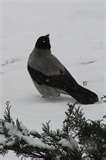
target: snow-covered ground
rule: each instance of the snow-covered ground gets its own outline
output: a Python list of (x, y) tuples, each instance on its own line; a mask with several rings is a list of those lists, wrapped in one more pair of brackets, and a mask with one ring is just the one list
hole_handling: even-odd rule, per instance
[[(41, 98), (38, 92), (34, 86), (26, 68), (28, 57), (34, 46), (36, 41), (39, 36), (44, 35), (50, 33), (50, 37), (52, 48), (52, 53), (56, 55), (80, 84), (82, 85), (84, 80), (88, 82), (86, 87), (96, 92), (100, 98), (104, 95), (106, 95), (106, 60), (105, 56), (106, 48), (106, 37), (105, 33), (106, 23), (106, 2), (102, 0), (83, 0), (57, 1), (49, 2), (45, 1), (23, 0), (19, 1), (15, 0), (5, 0), (0, 2), (0, 15), (1, 19), (0, 34), (0, 99), (0, 118), (3, 114), (4, 108), (3, 106), (6, 100), (9, 100), (13, 106), (11, 111), (14, 118), (18, 118), (23, 121), (27, 128), (36, 129), (37, 131), (41, 131), (41, 125), (47, 121), (51, 119), (51, 128), (59, 128), (62, 126), (62, 122), (64, 118), (64, 113), (67, 109), (67, 103), (71, 102), (71, 98), (67, 96), (63, 96), (57, 99), (51, 100), (45, 100)], [(82, 105), (83, 110), (85, 113), (86, 117), (94, 120), (97, 119), (102, 119), (104, 114), (106, 116), (106, 103), (99, 103), (101, 104), (87, 105)], [(0, 157), (0, 159), (7, 160), (15, 160), (14, 155), (10, 154), (5, 157)]]

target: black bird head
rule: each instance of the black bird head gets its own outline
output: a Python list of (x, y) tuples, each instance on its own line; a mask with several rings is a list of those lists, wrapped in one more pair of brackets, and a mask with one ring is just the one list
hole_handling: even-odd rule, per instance
[(35, 48), (40, 49), (50, 49), (51, 47), (49, 38), (49, 34), (44, 36), (39, 37), (35, 45)]

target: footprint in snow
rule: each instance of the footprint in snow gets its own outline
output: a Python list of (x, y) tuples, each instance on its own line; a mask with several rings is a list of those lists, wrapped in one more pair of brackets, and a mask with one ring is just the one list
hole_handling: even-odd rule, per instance
[(79, 64), (83, 65), (86, 65), (91, 64), (96, 62), (98, 60), (92, 60), (90, 61), (82, 62)]
[(4, 61), (1, 65), (3, 67), (17, 62), (21, 60), (18, 58), (10, 58), (12, 59), (8, 59)]

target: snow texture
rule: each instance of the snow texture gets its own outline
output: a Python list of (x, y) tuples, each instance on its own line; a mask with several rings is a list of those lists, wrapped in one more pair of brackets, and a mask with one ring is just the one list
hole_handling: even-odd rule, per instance
[[(106, 107), (105, 98), (100, 99), (106, 94), (106, 59), (105, 55), (106, 49), (106, 36), (105, 32), (106, 24), (106, 2), (102, 0), (101, 1), (97, 0), (75, 0), (65, 1), (66, 0), (52, 1), (54, 0), (49, 1), (25, 0), (14, 1), (10, 0), (4, 1), (0, 0), (0, 19), (1, 23), (0, 30), (0, 95), (0, 116), (2, 116), (4, 111), (3, 105), (7, 99), (15, 106), (12, 111), (13, 118), (19, 117), (28, 128), (32, 129), (36, 129), (41, 132), (41, 124), (51, 119), (52, 124), (52, 128), (61, 128), (64, 117), (64, 113), (67, 108), (67, 103), (73, 101), (70, 97), (65, 95), (59, 98), (49, 100), (41, 98), (39, 94), (34, 86), (26, 68), (28, 57), (34, 46), (36, 41), (39, 36), (44, 35), (50, 33), (50, 37), (52, 49), (52, 52), (66, 67), (78, 82), (82, 85), (85, 80), (87, 82), (85, 87), (90, 89), (97, 93), (101, 102), (93, 105), (82, 105), (82, 108), (85, 113), (86, 117), (93, 120), (98, 119), (103, 119), (103, 116), (106, 115)], [(3, 160), (13, 160), (17, 159), (10, 151), (10, 154), (3, 158)]]
[[(4, 131), (4, 127), (5, 129), (4, 134), (0, 129), (0, 147), (4, 145), (5, 147), (5, 145), (8, 146), (13, 146), (16, 142), (17, 144), (16, 139), (18, 139), (20, 141), (24, 141), (25, 144), (32, 147), (35, 147), (47, 149), (52, 149), (55, 147), (51, 146), (50, 146), (41, 141), (40, 139), (36, 137), (32, 137), (30, 133), (22, 123), (23, 122), (19, 122), (18, 120), (18, 124), (16, 120), (16, 123), (12, 121), (11, 122), (7, 122), (4, 120), (2, 120), (2, 124), (1, 127)], [(8, 136), (6, 137), (4, 137), (4, 136), (7, 131)]]
[(59, 142), (62, 146), (72, 149), (70, 150), (78, 149), (78, 143), (71, 137), (70, 136), (70, 140), (64, 139), (64, 138), (59, 141), (61, 142)]
[(1, 144), (4, 145), (5, 144), (6, 138), (5, 139), (4, 135), (0, 135), (0, 146)]

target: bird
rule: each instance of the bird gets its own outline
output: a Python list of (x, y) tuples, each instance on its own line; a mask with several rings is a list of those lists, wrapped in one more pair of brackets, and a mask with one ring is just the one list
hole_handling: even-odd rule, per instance
[(32, 80), (35, 86), (42, 96), (43, 97), (45, 98), (56, 97), (60, 96), (61, 94), (65, 94), (69, 95), (75, 99), (78, 103), (83, 104), (93, 104), (97, 102), (98, 102), (98, 98), (97, 94), (90, 90), (81, 86), (75, 79), (62, 63), (61, 63), (55, 55), (53, 55), (51, 51), (50, 36), (48, 33), (47, 35), (41, 36), (38, 38), (32, 51), (30, 55), (29, 56), (27, 64), (27, 69)]

